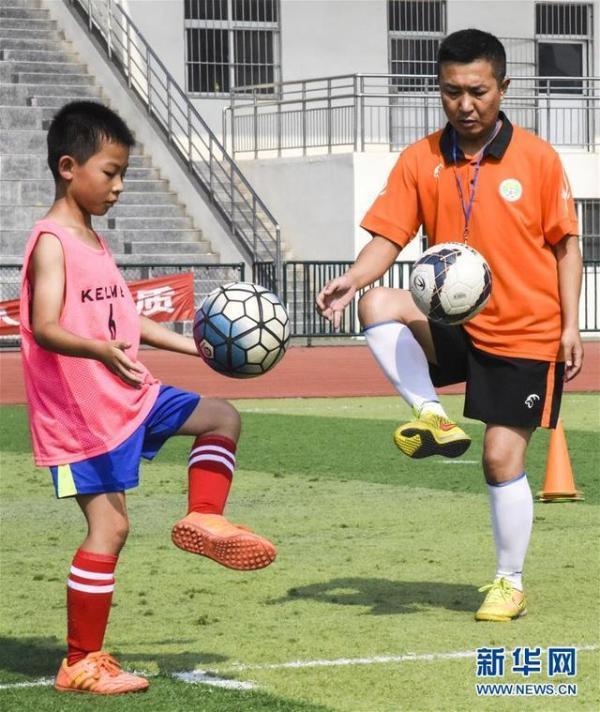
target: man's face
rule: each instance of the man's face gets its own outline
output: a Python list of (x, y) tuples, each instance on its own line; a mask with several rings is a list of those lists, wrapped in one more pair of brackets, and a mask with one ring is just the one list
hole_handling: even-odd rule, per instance
[(123, 181), (129, 160), (129, 149), (121, 144), (112, 142), (102, 141), (100, 149), (81, 165), (71, 158), (70, 171), (70, 184), (69, 191), (79, 205), (92, 215), (103, 215), (116, 203), (123, 188)]
[(501, 99), (510, 81), (506, 79), (499, 85), (490, 62), (484, 59), (479, 59), (469, 63), (444, 63), (440, 65), (439, 83), (443, 108), (450, 123), (464, 142), (468, 145), (482, 144), (493, 129), (499, 112)]

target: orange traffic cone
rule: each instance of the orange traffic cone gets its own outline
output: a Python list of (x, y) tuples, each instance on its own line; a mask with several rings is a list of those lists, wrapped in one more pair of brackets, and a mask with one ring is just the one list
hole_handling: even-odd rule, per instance
[(542, 491), (537, 494), (537, 500), (544, 502), (580, 501), (584, 499), (582, 493), (575, 489), (575, 483), (562, 421), (559, 419), (556, 428), (552, 430), (549, 444), (545, 477)]

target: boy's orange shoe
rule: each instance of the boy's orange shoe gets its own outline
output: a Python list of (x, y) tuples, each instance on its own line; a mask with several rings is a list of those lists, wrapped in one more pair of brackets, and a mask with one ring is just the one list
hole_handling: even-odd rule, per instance
[(112, 695), (143, 691), (148, 688), (149, 682), (145, 678), (122, 670), (120, 664), (106, 651), (91, 652), (84, 658), (71, 666), (66, 665), (68, 660), (64, 659), (58, 672), (54, 685), (55, 689), (61, 692), (85, 692), (102, 695)]
[(174, 525), (172, 532), (172, 542), (183, 550), (210, 558), (226, 567), (238, 570), (254, 570), (263, 568), (271, 564), (276, 557), (276, 549), (270, 541), (255, 534), (245, 527), (237, 526), (231, 523), (221, 515), (192, 512)]

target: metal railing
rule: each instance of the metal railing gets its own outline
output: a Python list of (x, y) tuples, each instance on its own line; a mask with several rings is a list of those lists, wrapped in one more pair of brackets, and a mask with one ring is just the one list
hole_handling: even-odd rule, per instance
[[(444, 126), (446, 121), (441, 105), (436, 76), (377, 74), (352, 74), (267, 85), (237, 88), (230, 93), (230, 105), (223, 111), (223, 135), (234, 156), (242, 154), (280, 156), (284, 153), (332, 152), (342, 150), (363, 151), (376, 149), (397, 150)], [(600, 77), (514, 77), (501, 106), (512, 121), (534, 132), (556, 146), (578, 147), (590, 152), (600, 148)]]
[[(291, 336), (311, 338), (315, 337), (360, 336), (361, 330), (357, 310), (358, 300), (363, 293), (372, 286), (384, 286), (398, 288), (408, 288), (410, 271), (413, 263), (406, 261), (395, 262), (386, 273), (372, 285), (360, 291), (344, 313), (339, 330), (334, 332), (331, 323), (319, 316), (315, 308), (315, 299), (322, 287), (330, 280), (345, 273), (352, 263), (348, 261), (316, 262), (284, 262), (283, 296), (290, 318)], [(584, 333), (600, 332), (600, 261), (584, 261), (583, 281), (579, 307), (580, 331)]]
[[(354, 337), (362, 334), (357, 312), (358, 299), (370, 286), (360, 291), (343, 315), (340, 330), (334, 331), (332, 325), (318, 314), (315, 308), (315, 300), (318, 293), (328, 281), (343, 274), (351, 265), (350, 261), (321, 262), (317, 261), (295, 261), (284, 263), (281, 297), (289, 312), (291, 336), (311, 338), (320, 337)], [(191, 264), (166, 265), (141, 263), (135, 264), (128, 263), (119, 267), (127, 281), (149, 278), (190, 271), (194, 273), (194, 299), (196, 308), (205, 296), (218, 286), (225, 283), (245, 280), (245, 268), (243, 263), (197, 265)], [(586, 261), (584, 262), (583, 281), (579, 307), (580, 329), (583, 333), (600, 333), (600, 260)], [(19, 298), (21, 267), (17, 264), (0, 264), (0, 301)], [(371, 286), (385, 286), (397, 288), (407, 288), (412, 262), (400, 261), (393, 264), (385, 274)], [(253, 268), (253, 281), (273, 290), (274, 264), (260, 263)], [(19, 337), (2, 337), (0, 341), (0, 346), (15, 346), (19, 341)], [(187, 321), (178, 323), (176, 329), (190, 335), (192, 323)]]
[(184, 163), (192, 180), (202, 191), (228, 226), (232, 236), (250, 261), (269, 260), (281, 267), (280, 229), (278, 223), (211, 130), (122, 7), (111, 0), (64, 0), (75, 16), (83, 19), (88, 30), (126, 81), (131, 91), (144, 106), (148, 115)]

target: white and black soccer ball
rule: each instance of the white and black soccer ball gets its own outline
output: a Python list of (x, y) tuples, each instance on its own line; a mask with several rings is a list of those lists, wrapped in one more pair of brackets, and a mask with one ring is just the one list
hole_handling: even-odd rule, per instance
[(481, 254), (466, 244), (449, 242), (435, 245), (427, 250), (415, 263), (410, 278), (410, 291), (417, 306), (429, 319), (451, 325), (464, 323), (473, 317), (484, 308), (490, 296), (492, 287), (492, 276), (489, 266)]
[(194, 322), (193, 333), (197, 348), (204, 361), (213, 369), (225, 375), (237, 378), (246, 378), (258, 376), (268, 371), (283, 357), (289, 343), (290, 329), (287, 311), (277, 296), (262, 286), (244, 282), (235, 282), (218, 287), (205, 298), (196, 313)]

